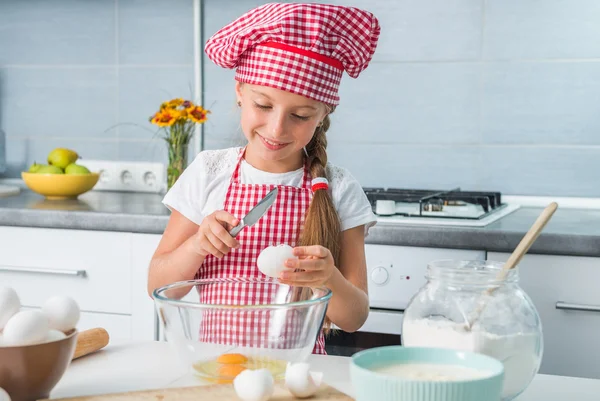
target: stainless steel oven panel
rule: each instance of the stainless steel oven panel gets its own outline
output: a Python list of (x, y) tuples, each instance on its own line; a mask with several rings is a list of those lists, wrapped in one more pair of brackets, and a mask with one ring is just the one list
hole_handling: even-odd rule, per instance
[(375, 310), (371, 309), (366, 322), (358, 331), (376, 333), (401, 335), (401, 331), (403, 318), (403, 312), (397, 311), (385, 311)]
[[(388, 334), (401, 335), (401, 331), (403, 316), (403, 312), (399, 311), (384, 311), (371, 309), (368, 317), (366, 321), (358, 331), (359, 332), (363, 332), (383, 334)], [(339, 329), (335, 324), (333, 328)]]

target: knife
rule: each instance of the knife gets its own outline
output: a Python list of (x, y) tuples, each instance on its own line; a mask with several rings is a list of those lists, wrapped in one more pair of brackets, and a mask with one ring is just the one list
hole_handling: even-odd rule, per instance
[(266, 212), (272, 205), (276, 199), (278, 194), (278, 188), (276, 187), (268, 193), (263, 199), (259, 201), (256, 205), (245, 217), (241, 219), (240, 223), (230, 231), (230, 235), (236, 237), (243, 228), (251, 226), (255, 224)]

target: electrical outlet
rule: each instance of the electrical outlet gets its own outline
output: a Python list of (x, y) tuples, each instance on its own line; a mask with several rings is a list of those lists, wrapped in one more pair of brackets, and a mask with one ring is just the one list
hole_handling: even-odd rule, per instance
[(161, 163), (141, 162), (112, 161), (94, 160), (82, 160), (79, 162), (91, 171), (100, 173), (100, 179), (92, 190), (105, 191), (140, 192), (160, 193), (166, 190), (166, 174), (165, 165)]

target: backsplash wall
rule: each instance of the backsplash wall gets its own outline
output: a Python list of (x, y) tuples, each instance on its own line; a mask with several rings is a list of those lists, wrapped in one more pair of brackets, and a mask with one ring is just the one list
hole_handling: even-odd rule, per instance
[(16, 177), (33, 161), (44, 161), (48, 152), (55, 147), (63, 146), (75, 149), (85, 159), (149, 161), (166, 161), (165, 145), (156, 134), (156, 128), (148, 123), (148, 117), (156, 111), (162, 101), (174, 97), (191, 95), (193, 86), (193, 37), (192, 0), (26, 0), (1, 0), (0, 5), (0, 129), (6, 132), (8, 170), (5, 176)]
[[(364, 186), (498, 190), (508, 194), (600, 197), (600, 2), (593, 0), (329, 0), (330, 3), (353, 5), (373, 11), (383, 25), (380, 45), (371, 66), (356, 80), (343, 76), (340, 104), (333, 116), (329, 139), (329, 160), (350, 169)], [(54, 146), (70, 144), (88, 158), (166, 161), (164, 145), (152, 136), (146, 119), (163, 99), (192, 93), (192, 0), (113, 0), (77, 1), (73, 0), (29, 1), (5, 0), (0, 3), (0, 127), (7, 132), (9, 175), (13, 176), (34, 159), (42, 158)], [(218, 148), (242, 143), (234, 92), (233, 72), (216, 67), (205, 57), (203, 67), (204, 105), (213, 111), (204, 127), (206, 148)], [(253, 0), (204, 0), (203, 33), (206, 38), (245, 11), (265, 2)]]
[[(595, 0), (330, 0), (329, 3), (353, 5), (372, 11), (380, 20), (382, 32), (374, 61), (356, 81), (344, 75), (341, 86), (341, 104), (332, 116), (328, 152), (331, 161), (346, 167), (366, 186), (449, 189), (459, 186), (463, 189), (498, 190), (508, 194), (578, 196), (600, 197), (600, 2)], [(233, 73), (205, 62), (205, 97), (214, 114), (205, 127), (205, 140), (208, 147), (227, 146), (227, 138), (239, 138), (233, 91)], [(262, 2), (249, 0), (230, 1), (225, 9), (220, 0), (205, 0), (204, 29), (207, 38), (224, 24)]]

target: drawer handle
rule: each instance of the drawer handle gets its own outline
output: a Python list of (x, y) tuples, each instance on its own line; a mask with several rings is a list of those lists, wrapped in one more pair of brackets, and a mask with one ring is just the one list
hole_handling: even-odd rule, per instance
[(583, 311), (600, 312), (600, 306), (590, 305), (572, 303), (568, 303), (559, 301), (560, 302), (556, 302), (556, 309), (569, 310), (579, 311)]
[(86, 270), (71, 270), (53, 269), (31, 268), (4, 267), (0, 267), (0, 272), (5, 272), (28, 273), (41, 274), (56, 275), (65, 276), (86, 277), (87, 275)]

